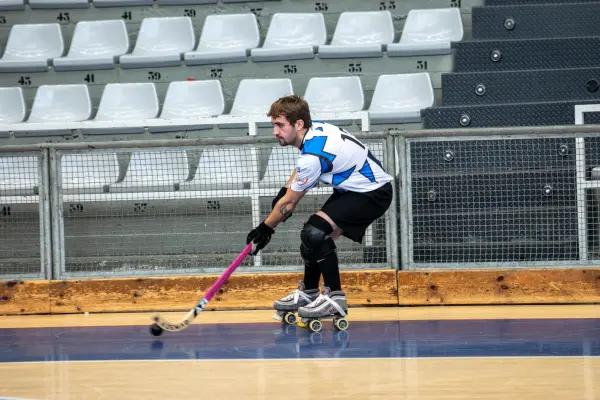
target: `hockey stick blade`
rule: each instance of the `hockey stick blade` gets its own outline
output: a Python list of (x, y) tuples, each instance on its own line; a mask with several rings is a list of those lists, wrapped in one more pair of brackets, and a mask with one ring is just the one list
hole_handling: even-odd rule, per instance
[(205, 307), (219, 290), (225, 283), (229, 277), (245, 259), (247, 255), (253, 252), (253, 243), (249, 243), (217, 280), (208, 290), (203, 297), (194, 308), (190, 310), (183, 320), (175, 323), (170, 322), (159, 315), (155, 315), (152, 320), (163, 330), (172, 332), (181, 331), (191, 324), (200, 312), (204, 310)]

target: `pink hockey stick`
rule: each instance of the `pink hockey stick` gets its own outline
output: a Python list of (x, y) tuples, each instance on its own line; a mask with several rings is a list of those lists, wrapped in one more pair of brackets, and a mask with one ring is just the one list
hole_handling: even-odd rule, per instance
[(151, 328), (151, 333), (156, 336), (160, 335), (163, 330), (170, 331), (181, 331), (191, 324), (192, 322), (225, 283), (230, 276), (244, 260), (248, 254), (252, 253), (253, 247), (253, 243), (249, 243), (211, 287), (207, 291), (204, 296), (193, 309), (192, 308), (182, 321), (175, 323), (170, 323), (158, 314), (153, 317), (154, 323)]

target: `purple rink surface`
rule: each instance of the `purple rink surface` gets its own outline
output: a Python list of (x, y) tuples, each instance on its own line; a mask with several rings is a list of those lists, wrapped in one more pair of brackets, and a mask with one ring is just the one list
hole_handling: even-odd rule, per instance
[(405, 357), (515, 357), (600, 356), (600, 319), (502, 319), (498, 320), (453, 320), (379, 321), (351, 322), (348, 331), (335, 331), (330, 321), (325, 321), (322, 332), (312, 333), (303, 328), (275, 323), (243, 323), (197, 324), (175, 333), (165, 332), (159, 337), (150, 336), (149, 326), (118, 326), (0, 329), (0, 362), (124, 360), (240, 359), (392, 358)]

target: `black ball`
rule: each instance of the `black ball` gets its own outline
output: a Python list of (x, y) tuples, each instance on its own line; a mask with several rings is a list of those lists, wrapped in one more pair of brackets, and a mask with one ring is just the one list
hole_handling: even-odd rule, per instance
[(159, 326), (157, 324), (153, 324), (150, 328), (150, 333), (154, 336), (159, 336), (163, 333), (163, 329)]

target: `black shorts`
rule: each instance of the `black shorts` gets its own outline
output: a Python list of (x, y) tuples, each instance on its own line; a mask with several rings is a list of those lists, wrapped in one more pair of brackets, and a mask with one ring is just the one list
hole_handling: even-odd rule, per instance
[(335, 191), (322, 206), (321, 211), (331, 218), (338, 227), (343, 230), (343, 236), (361, 244), (366, 230), (374, 221), (382, 216), (386, 212), (390, 205), (393, 197), (393, 188), (390, 182), (373, 191), (364, 193), (352, 192), (341, 192)]

